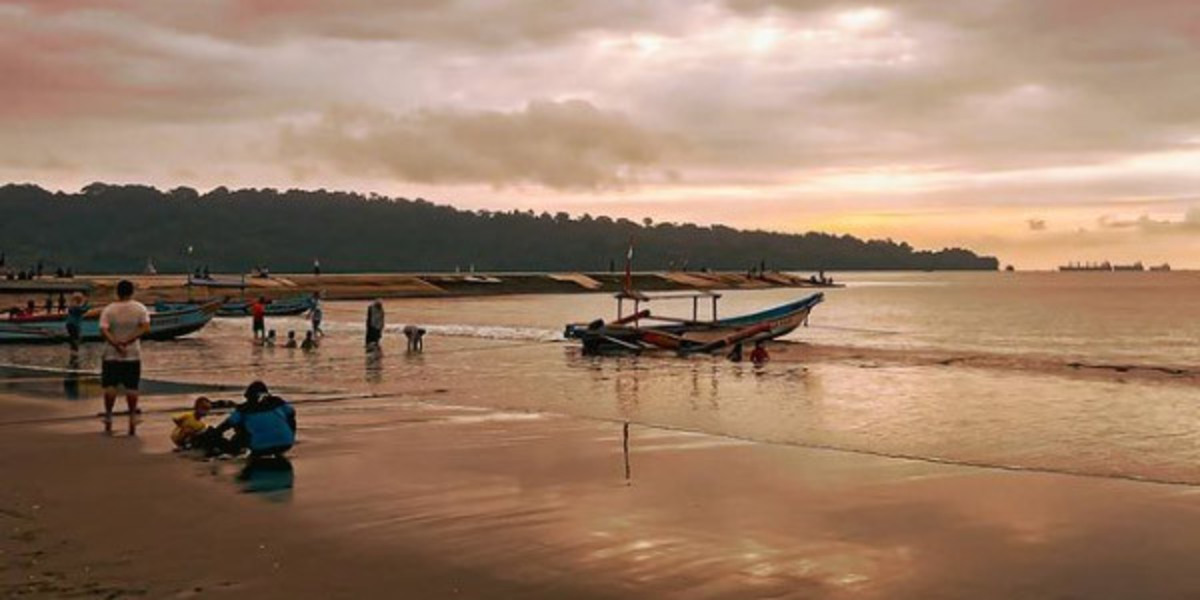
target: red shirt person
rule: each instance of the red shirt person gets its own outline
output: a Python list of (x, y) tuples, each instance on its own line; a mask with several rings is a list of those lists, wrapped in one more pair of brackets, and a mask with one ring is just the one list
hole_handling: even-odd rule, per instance
[(770, 361), (770, 356), (762, 342), (757, 342), (754, 349), (751, 354), (750, 357), (751, 362), (756, 366), (762, 366)]
[(266, 301), (264, 297), (260, 297), (250, 305), (250, 311), (253, 322), (252, 328), (253, 334), (256, 339), (265, 337), (265, 309)]

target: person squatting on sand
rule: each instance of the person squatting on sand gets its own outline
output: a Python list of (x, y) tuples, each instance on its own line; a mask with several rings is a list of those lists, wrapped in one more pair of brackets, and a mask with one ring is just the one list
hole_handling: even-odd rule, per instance
[(209, 427), (203, 420), (211, 410), (212, 404), (208, 397), (200, 396), (194, 402), (193, 409), (176, 415), (172, 418), (175, 428), (171, 434), (171, 440), (178, 449), (187, 449), (193, 447), (193, 442)]
[(384, 326), (385, 328), (385, 317), (383, 304), (380, 299), (376, 299), (369, 306), (367, 311), (365, 344), (368, 349), (378, 348), (381, 342)]
[[(256, 380), (248, 386), (244, 394), (245, 402), (235, 408), (233, 412), (217, 426), (206, 429), (193, 439), (192, 447), (204, 450), (210, 456), (225, 454), (237, 456), (248, 449), (251, 458), (284, 455), (294, 444), (297, 427), (295, 409), (283, 399), (270, 393), (265, 383)], [(225, 438), (225, 431), (233, 430), (233, 437)]]
[(105, 409), (104, 424), (106, 433), (112, 433), (112, 414), (119, 388), (124, 388), (129, 417), (128, 434), (136, 435), (138, 393), (141, 371), (140, 338), (150, 331), (150, 313), (143, 304), (133, 299), (134, 285), (129, 280), (121, 280), (116, 287), (118, 301), (110, 304), (102, 310), (99, 320), (101, 333), (106, 343), (102, 359), (102, 383)]

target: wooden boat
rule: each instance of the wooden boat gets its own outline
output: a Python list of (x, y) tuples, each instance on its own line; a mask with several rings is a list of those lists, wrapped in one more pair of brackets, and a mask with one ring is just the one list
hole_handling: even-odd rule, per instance
[[(192, 305), (185, 309), (161, 311), (157, 310), (151, 313), (150, 331), (142, 339), (155, 340), (168, 340), (194, 333), (208, 324), (216, 313), (219, 303), (214, 302), (202, 305)], [(65, 315), (46, 315), (31, 318), (0, 320), (0, 343), (10, 343), (63, 342), (67, 340)], [(102, 341), (98, 312), (94, 311), (81, 322), (81, 340), (87, 342)]]
[[(301, 295), (269, 301), (265, 306), (265, 315), (275, 317), (300, 315), (312, 309), (315, 304), (315, 299), (310, 295)], [(247, 317), (251, 315), (250, 308), (253, 301), (248, 299), (227, 300), (220, 304), (216, 314), (220, 317)], [(194, 303), (175, 303), (160, 301), (155, 304), (156, 310), (162, 311), (181, 310), (198, 305)]]
[(198, 277), (194, 275), (188, 275), (187, 286), (194, 287), (228, 289), (245, 289), (247, 286), (244, 275), (238, 279), (220, 279), (213, 277)]
[[(739, 343), (752, 343), (774, 339), (790, 333), (806, 322), (812, 309), (824, 300), (824, 294), (817, 293), (801, 299), (751, 314), (721, 319), (717, 319), (716, 308), (720, 294), (705, 291), (682, 295), (676, 294), (654, 296), (627, 291), (618, 294), (618, 320), (609, 323), (599, 320), (584, 324), (570, 324), (565, 327), (564, 337), (581, 341), (585, 353), (592, 354), (638, 352), (653, 348), (672, 350), (680, 354), (711, 353)], [(692, 320), (653, 315), (650, 310), (639, 310), (642, 303), (669, 298), (690, 298), (693, 302)], [(712, 320), (699, 320), (700, 299), (711, 299), (713, 308)], [(624, 300), (634, 300), (634, 312), (628, 315), (621, 315)]]

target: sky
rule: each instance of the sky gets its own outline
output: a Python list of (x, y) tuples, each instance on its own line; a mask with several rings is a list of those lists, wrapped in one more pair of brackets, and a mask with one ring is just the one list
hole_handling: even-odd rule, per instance
[(903, 240), (922, 248), (964, 246), (1023, 268), (1049, 268), (1069, 261), (1106, 260), (1200, 268), (1200, 6), (1195, 0), (907, 0), (867, 3), (832, 0), (338, 0), (0, 0), (0, 181), (34, 183), (71, 192), (93, 181), (197, 187), (327, 188), (417, 198), (473, 209), (556, 211), (798, 232), (813, 230)]

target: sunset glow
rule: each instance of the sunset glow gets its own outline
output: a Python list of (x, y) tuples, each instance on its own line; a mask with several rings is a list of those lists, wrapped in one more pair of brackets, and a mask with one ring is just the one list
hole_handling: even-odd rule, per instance
[(1131, 3), (1078, 1), (941, 3), (923, 0), (857, 5), (828, 1), (746, 0), (577, 2), (549, 12), (538, 2), (428, 2), (407, 6), (371, 0), (333, 4), (252, 2), (167, 4), (134, 0), (109, 3), (0, 0), (0, 178), (73, 191), (94, 180), (173, 186), (321, 187), (416, 197), (472, 208), (566, 211), (795, 231), (818, 227), (865, 236), (896, 236), (922, 247), (966, 246), (1024, 267), (1050, 267), (1071, 259), (1145, 260), (1200, 267), (1188, 213), (1200, 203), (1200, 113), (1196, 112), (1197, 4), (1180, 0)]

